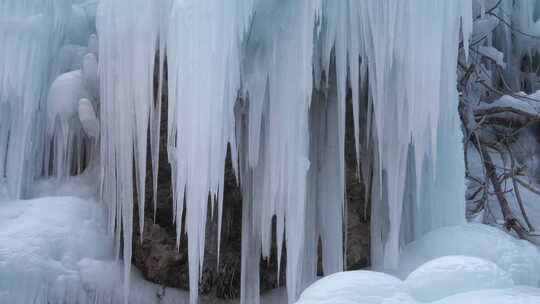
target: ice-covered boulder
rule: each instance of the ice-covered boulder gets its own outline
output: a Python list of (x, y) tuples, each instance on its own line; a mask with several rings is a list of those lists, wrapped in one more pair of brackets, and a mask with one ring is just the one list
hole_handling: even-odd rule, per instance
[(500, 268), (493, 262), (478, 258), (463, 256), (447, 256), (430, 261), (413, 271), (404, 282), (405, 286), (415, 299), (426, 302), (438, 300), (455, 294), (477, 290), (492, 289), (499, 289), (508, 288), (513, 286), (513, 282), (509, 274)]
[(537, 247), (526, 241), (517, 239), (503, 231), (496, 228), (480, 224), (467, 224), (441, 228), (430, 232), (420, 239), (408, 245), (400, 255), (399, 277), (404, 278), (421, 265), (431, 260), (448, 255), (462, 255), (481, 258), (491, 261), (510, 274), (515, 284), (538, 286), (540, 281), (540, 253)]
[(302, 294), (297, 304), (356, 304), (360, 303), (367, 304), (378, 304), (401, 293), (404, 293), (403, 283), (399, 279), (387, 274), (369, 271), (352, 271), (338, 273), (325, 277), (319, 280), (306, 289)]

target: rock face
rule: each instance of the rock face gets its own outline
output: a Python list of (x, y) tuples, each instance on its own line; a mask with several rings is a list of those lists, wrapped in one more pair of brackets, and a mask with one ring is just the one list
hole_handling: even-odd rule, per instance
[[(161, 142), (158, 182), (157, 207), (154, 220), (154, 209), (152, 205), (151, 169), (148, 173), (143, 239), (141, 244), (137, 217), (138, 211), (134, 212), (133, 264), (141, 270), (147, 280), (155, 283), (188, 290), (188, 271), (187, 239), (185, 235), (181, 235), (179, 248), (177, 248), (175, 226), (172, 220), (172, 207), (171, 174), (166, 152), (167, 96), (164, 96), (162, 109)], [(219, 299), (234, 299), (240, 296), (240, 272), (242, 200), (241, 191), (236, 181), (229, 157), (228, 158), (225, 173), (225, 185), (221, 248), (219, 265), (217, 259), (217, 218), (209, 218), (207, 224), (206, 240), (203, 275), (200, 283), (201, 303), (213, 303)], [(347, 219), (347, 270), (359, 269), (369, 266), (369, 220), (365, 213), (364, 191), (363, 184), (357, 179), (352, 118), (348, 116), (347, 123), (346, 145)], [(261, 291), (265, 292), (278, 287), (277, 260), (275, 252), (269, 261), (261, 261)], [(280, 285), (285, 284), (285, 276), (282, 270), (279, 280)], [(282, 258), (281, 269), (285, 269), (286, 258)]]

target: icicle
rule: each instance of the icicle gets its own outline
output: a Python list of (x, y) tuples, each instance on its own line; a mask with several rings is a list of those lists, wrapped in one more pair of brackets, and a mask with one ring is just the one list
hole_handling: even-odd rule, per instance
[(185, 190), (186, 214), (186, 231), (188, 235), (188, 248), (190, 288), (190, 300), (193, 304), (197, 302), (199, 280), (203, 263), (205, 240), (205, 230), (209, 194), (212, 199), (216, 197), (220, 214), (222, 209), (223, 181), (227, 145), (234, 136), (234, 105), (240, 85), (239, 60), (239, 49), (246, 26), (251, 9), (249, 5), (250, 1), (236, 1), (229, 3), (216, 0), (192, 1), (175, 1), (173, 5), (167, 44), (169, 80), (169, 159), (173, 168), (173, 176), (176, 216), (177, 232), (181, 232), (182, 216)]
[[(247, 136), (249, 137), (247, 158), (251, 173), (244, 178), (251, 178), (252, 200), (259, 206), (254, 221), (259, 221), (263, 256), (268, 257), (270, 253), (272, 234), (272, 217), (276, 215), (276, 232), (278, 263), (280, 265), (283, 240), (287, 247), (287, 289), (290, 303), (294, 302), (303, 286), (303, 257), (305, 253), (305, 229), (307, 205), (307, 193), (309, 161), (309, 107), (312, 93), (313, 77), (313, 49), (316, 15), (319, 11), (320, 4), (315, 1), (261, 1), (255, 6), (256, 15), (245, 46), (246, 59), (244, 63), (243, 78), (245, 82), (243, 87), (249, 94), (249, 116)], [(247, 279), (249, 269), (243, 268), (242, 277)], [(243, 289), (255, 288), (252, 284), (258, 283), (252, 282), (248, 285), (242, 285)], [(249, 253), (244, 248), (243, 257), (248, 258)], [(252, 298), (244, 298), (242, 303), (248, 303)]]
[[(99, 38), (99, 60), (101, 99), (100, 116), (102, 126), (100, 130), (102, 171), (102, 199), (109, 204), (111, 223), (117, 217), (115, 231), (123, 230), (124, 283), (124, 299), (127, 304), (130, 282), (132, 228), (134, 195), (136, 189), (139, 212), (139, 223), (141, 238), (144, 225), (144, 212), (147, 140), (151, 107), (154, 105), (153, 81), (154, 65), (159, 29), (159, 7), (157, 2), (141, 0), (103, 0), (99, 4), (97, 26)], [(118, 243), (121, 238), (116, 237)]]
[(155, 104), (151, 107), (150, 122), (151, 153), (152, 163), (152, 174), (153, 196), (154, 222), (156, 221), (157, 207), (157, 190), (158, 182), (159, 160), (161, 133), (161, 116), (165, 67), (166, 49), (166, 43), (168, 28), (169, 14), (171, 7), (171, 1), (167, 0), (160, 7), (160, 12), (161, 20), (159, 30), (159, 37), (158, 78), (158, 89), (156, 97)]

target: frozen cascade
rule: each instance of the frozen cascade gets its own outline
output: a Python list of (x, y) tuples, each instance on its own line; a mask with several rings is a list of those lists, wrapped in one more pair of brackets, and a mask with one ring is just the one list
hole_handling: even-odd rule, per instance
[[(243, 193), (241, 303), (259, 303), (259, 261), (271, 255), (273, 234), (277, 240), (278, 260), (286, 246), (286, 279), (289, 302), (294, 302), (304, 288), (316, 280), (318, 239), (322, 244), (324, 275), (343, 270), (343, 228), (345, 180), (344, 144), (347, 89), (351, 89), (357, 157), (374, 166), (359, 172), (365, 178), (372, 174), (372, 263), (379, 268), (396, 268), (400, 247), (438, 227), (459, 224), (465, 221), (462, 145), (457, 112), (456, 67), (460, 39), (466, 47), (472, 30), (472, 1), (417, 0), (413, 1), (372, 0), (356, 1), (239, 0), (231, 3), (215, 0), (100, 0), (99, 9), (82, 1), (0, 1), (0, 42), (5, 46), (0, 57), (0, 170), (13, 197), (21, 197), (34, 176), (53, 174), (61, 179), (82, 171), (88, 164), (79, 164), (89, 153), (99, 166), (101, 198), (108, 206), (108, 229), (115, 232), (116, 253), (123, 249), (123, 261), (130, 261), (134, 202), (138, 204), (143, 229), (148, 140), (151, 153), (155, 197), (158, 156), (162, 79), (155, 99), (153, 79), (156, 67), (163, 76), (167, 52), (169, 102), (168, 155), (172, 168), (177, 236), (188, 233), (190, 303), (197, 304), (198, 282), (203, 264), (206, 217), (217, 216), (221, 226), (225, 158), (229, 148)], [(128, 302), (131, 276), (130, 262), (124, 263), (124, 301)], [(533, 2), (523, 1), (517, 15), (532, 11)], [(534, 17), (521, 26), (535, 29)], [(90, 149), (85, 140), (99, 145), (99, 152)], [(91, 21), (97, 13), (97, 26)], [(52, 156), (53, 168), (47, 167)]]
[[(367, 129), (374, 154), (370, 157), (375, 161), (373, 197), (381, 199), (373, 207), (374, 257), (385, 257), (375, 265), (395, 268), (401, 239), (408, 243), (436, 226), (462, 223), (464, 208), (453, 204), (463, 197), (461, 147), (456, 106), (455, 71), (458, 41), (462, 36), (466, 45), (471, 29), (471, 2), (418, 1), (403, 3), (380, 1), (355, 2), (239, 1), (232, 6), (210, 1), (162, 1), (167, 10), (155, 3), (145, 11), (147, 16), (129, 17), (131, 5), (102, 1), (99, 23), (102, 96), (102, 159), (104, 166), (104, 198), (123, 198), (111, 211), (117, 226), (130, 223), (134, 189), (131, 183), (110, 188), (109, 179), (123, 181), (133, 174), (130, 148), (135, 147), (137, 193), (143, 193), (145, 153), (149, 111), (154, 111), (150, 84), (158, 34), (166, 36), (169, 82), (168, 152), (173, 171), (174, 202), (178, 236), (187, 231), (191, 281), (197, 281), (203, 261), (205, 228), (209, 196), (212, 210), (217, 206), (217, 217), (221, 218), (224, 159), (229, 145), (235, 167), (238, 159), (240, 180), (244, 191), (245, 208), (251, 215), (243, 218), (243, 303), (257, 303), (258, 280), (247, 273), (247, 265), (256, 265), (260, 255), (270, 257), (273, 220), (276, 216), (276, 235), (279, 260), (284, 243), (287, 248), (287, 287), (290, 301), (294, 300), (302, 289), (315, 279), (317, 240), (322, 239), (325, 274), (342, 270), (342, 229), (344, 181), (344, 126), (346, 89), (349, 83), (353, 90), (354, 118), (360, 118), (360, 97), (368, 76), (373, 116), (372, 123)], [(130, 37), (128, 29), (112, 22), (113, 16), (140, 26), (145, 23), (145, 36)], [(407, 186), (414, 197), (403, 206), (407, 168), (412, 163), (411, 175), (420, 181)], [(129, 49), (142, 65), (114, 63), (115, 53), (130, 55)], [(117, 119), (115, 109), (138, 109), (127, 118)], [(447, 196), (433, 207), (432, 195), (443, 188)], [(360, 124), (356, 121), (357, 151), (360, 155)], [(197, 285), (191, 284), (191, 303), (197, 301)], [(156, 11), (164, 12), (159, 18), (169, 20), (168, 25), (158, 24)], [(143, 94), (129, 95), (133, 87), (146, 88)], [(336, 83), (336, 91), (326, 90), (329, 80)], [(130, 227), (125, 228), (124, 239), (131, 239)], [(113, 80), (111, 72), (120, 68), (119, 77)], [(130, 156), (122, 160), (113, 157), (116, 153)], [(234, 107), (240, 90), (240, 110)], [(124, 99), (132, 107), (116, 106)], [(314, 97), (313, 91), (322, 91), (320, 100)], [(326, 83), (319, 80), (323, 70), (326, 75)], [(413, 233), (402, 235), (402, 226)], [(181, 218), (186, 212), (185, 231)], [(130, 75), (143, 75), (138, 80)], [(155, 129), (150, 140), (155, 142)]]

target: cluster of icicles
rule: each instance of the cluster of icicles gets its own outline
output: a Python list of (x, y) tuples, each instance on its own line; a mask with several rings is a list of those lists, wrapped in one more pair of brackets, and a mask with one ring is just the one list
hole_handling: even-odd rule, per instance
[[(273, 232), (277, 241), (277, 257), (281, 259), (282, 246), (286, 246), (286, 280), (289, 302), (293, 303), (303, 289), (317, 278), (317, 243), (321, 239), (324, 274), (343, 271), (343, 220), (345, 212), (345, 165), (344, 154), (347, 93), (350, 88), (357, 158), (366, 166), (358, 170), (368, 185), (372, 204), (372, 265), (388, 269), (396, 266), (400, 246), (437, 227), (464, 222), (463, 160), (457, 107), (456, 74), (459, 41), (466, 45), (472, 28), (472, 2), (468, 0), (364, 1), (284, 0), (100, 0), (96, 20), (97, 36), (91, 36), (86, 49), (72, 49), (78, 58), (76, 71), (59, 77), (83, 86), (67, 98), (63, 89), (58, 106), (49, 102), (49, 125), (52, 142), (41, 143), (43, 151), (51, 151), (33, 171), (48, 171), (49, 157), (54, 157), (52, 173), (65, 177), (87, 166), (77, 164), (94, 160), (99, 169), (101, 198), (108, 204), (109, 228), (117, 234), (117, 249), (123, 247), (125, 292), (129, 292), (133, 207), (137, 201), (142, 236), (144, 213), (147, 150), (151, 151), (154, 204), (157, 184), (161, 105), (165, 68), (168, 76), (168, 159), (171, 165), (177, 235), (188, 233), (189, 281), (198, 282), (203, 264), (206, 218), (215, 212), (222, 221), (225, 158), (228, 148), (243, 193), (241, 303), (259, 303), (259, 261), (270, 256)], [(61, 49), (61, 36), (74, 17), (70, 1), (23, 0), (13, 4), (0, 3), (0, 12), (42, 12), (37, 18), (49, 18), (44, 31), (55, 37), (26, 33), (44, 39), (35, 45), (49, 45), (42, 62)], [(13, 125), (0, 127), (1, 156), (12, 157), (14, 169), (1, 167), (15, 196), (23, 195), (24, 177), (42, 173), (23, 174), (32, 151), (15, 157), (13, 131), (34, 133)], [(48, 89), (39, 87), (35, 96), (26, 96), (25, 108), (0, 91), (0, 106), (23, 111), (29, 107), (38, 118), (40, 94)], [(73, 142), (90, 140), (99, 150), (70, 151), (71, 147), (87, 147)], [(191, 304), (197, 303), (198, 287), (190, 283)], [(5, 72), (0, 70), (1, 87), (10, 87)], [(86, 136), (77, 138), (79, 124), (72, 121), (75, 116), (81, 124)], [(158, 99), (154, 91), (155, 70), (159, 71)], [(54, 99), (55, 88), (62, 85), (55, 81), (49, 94)], [(29, 82), (46, 83), (35, 75)], [(74, 110), (62, 117), (67, 106)], [(92, 113), (98, 107), (99, 121)], [(35, 55), (39, 50), (30, 49), (28, 54)], [(277, 229), (271, 230), (274, 216)]]
[[(287, 249), (286, 283), (290, 303), (316, 278), (318, 239), (322, 241), (324, 274), (343, 270), (343, 228), (345, 179), (344, 148), (347, 88), (351, 87), (357, 156), (374, 167), (361, 174), (371, 182), (372, 196), (373, 264), (390, 268), (396, 265), (400, 245), (438, 226), (459, 223), (464, 220), (463, 196), (464, 192), (462, 150), (457, 112), (456, 65), (460, 38), (466, 43), (472, 27), (472, 5), (470, 1), (306, 1), (244, 0), (228, 2), (214, 0), (186, 1), (102, 0), (98, 14), (98, 31), (100, 39), (102, 189), (103, 199), (111, 204), (111, 226), (124, 232), (124, 260), (131, 261), (132, 215), (134, 198), (141, 204), (139, 218), (143, 221), (148, 132), (150, 136), (155, 195), (159, 142), (160, 100), (154, 98), (153, 80), (156, 61), (161, 75), (167, 58), (169, 100), (167, 141), (169, 161), (172, 167), (175, 216), (178, 236), (187, 232), (191, 282), (198, 282), (203, 262), (206, 218), (215, 212), (221, 220), (225, 158), (229, 146), (234, 167), (243, 191), (241, 303), (259, 303), (259, 260), (271, 256), (272, 220), (275, 215), (278, 261), (284, 245)], [(197, 303), (198, 284), (190, 284), (191, 303)], [(402, 223), (404, 203), (407, 199), (408, 219)], [(403, 225), (411, 232), (403, 236)], [(164, 86), (160, 80), (158, 96)], [(184, 228), (181, 220), (184, 213), (186, 219)], [(432, 200), (435, 193), (442, 199)], [(129, 266), (124, 277), (129, 278)]]

